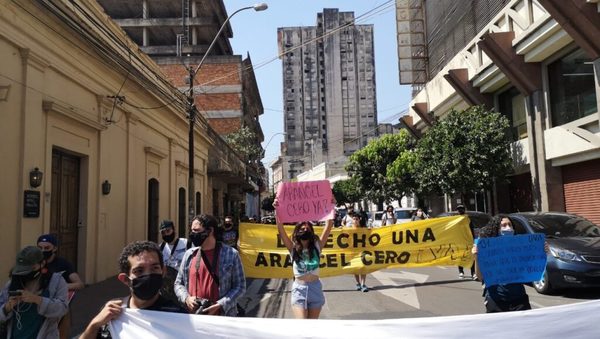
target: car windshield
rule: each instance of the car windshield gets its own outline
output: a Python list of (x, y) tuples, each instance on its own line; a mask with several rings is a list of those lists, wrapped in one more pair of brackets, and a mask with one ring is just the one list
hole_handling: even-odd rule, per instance
[(397, 210), (396, 212), (395, 210), (396, 219), (411, 219), (412, 217), (412, 211), (408, 210)]
[(538, 216), (532, 216), (528, 218), (528, 222), (536, 233), (543, 233), (549, 236), (560, 237), (600, 237), (600, 227), (581, 217), (570, 215), (542, 215)]

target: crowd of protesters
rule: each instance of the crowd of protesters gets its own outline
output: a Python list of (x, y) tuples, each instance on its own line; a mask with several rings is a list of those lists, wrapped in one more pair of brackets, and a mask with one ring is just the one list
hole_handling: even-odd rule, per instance
[[(239, 316), (244, 313), (238, 302), (246, 290), (245, 276), (237, 248), (239, 233), (230, 216), (225, 217), (222, 225), (211, 215), (198, 215), (191, 220), (188, 238), (178, 237), (173, 222), (166, 220), (160, 224), (161, 244), (148, 241), (136, 241), (126, 246), (120, 255), (118, 280), (130, 289), (130, 294), (124, 297), (108, 301), (87, 327), (81, 338), (111, 337), (106, 324), (121, 314), (124, 308), (210, 315)], [(59, 241), (54, 234), (45, 234), (38, 237), (37, 246), (26, 246), (18, 253), (8, 281), (0, 293), (0, 322), (5, 322), (6, 338), (67, 338), (70, 324), (69, 304), (75, 293), (85, 287), (83, 281), (67, 260), (58, 256)], [(291, 255), (294, 278), (291, 294), (292, 308), (296, 318), (318, 318), (325, 299), (319, 274), (321, 252), (332, 228), (336, 226), (353, 229), (371, 228), (367, 214), (362, 208), (357, 211), (350, 205), (342, 218), (337, 212), (335, 218), (327, 221), (320, 236), (315, 235), (312, 221), (298, 222), (289, 236), (280, 222), (276, 222), (280, 237)], [(488, 313), (531, 309), (522, 283), (504, 285), (484, 286), (484, 304)], [(508, 218), (494, 218), (480, 233), (480, 237), (512, 235), (512, 226)], [(388, 206), (382, 217), (382, 227), (397, 223), (393, 206)], [(483, 280), (477, 262), (477, 246), (473, 246), (474, 261), (471, 271), (472, 280)], [(367, 293), (366, 274), (355, 275), (356, 289)], [(414, 211), (411, 220), (426, 220), (429, 216), (420, 208)], [(458, 214), (465, 214), (464, 205), (457, 208)], [(464, 277), (464, 268), (459, 266), (460, 278)]]

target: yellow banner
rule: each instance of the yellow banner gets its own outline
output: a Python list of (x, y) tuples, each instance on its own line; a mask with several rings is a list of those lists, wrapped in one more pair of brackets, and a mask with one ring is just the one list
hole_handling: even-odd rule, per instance
[[(446, 217), (429, 219), (372, 229), (361, 228), (357, 229), (333, 229), (321, 254), (320, 276), (333, 276), (345, 274), (365, 274), (386, 268), (399, 267), (416, 267), (446, 265), (471, 267), (472, 261), (471, 249), (473, 245), (473, 239), (469, 227), (469, 219), (465, 216)], [(276, 225), (241, 223), (240, 228), (240, 253), (246, 276), (254, 278), (292, 278), (292, 265), (289, 252), (279, 237)], [(286, 232), (291, 236), (294, 226), (285, 226)], [(320, 235), (323, 227), (315, 227), (316, 234)]]

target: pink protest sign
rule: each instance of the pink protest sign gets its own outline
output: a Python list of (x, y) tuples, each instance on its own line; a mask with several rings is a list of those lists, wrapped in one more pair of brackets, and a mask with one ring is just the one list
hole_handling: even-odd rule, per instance
[(283, 223), (290, 222), (326, 220), (334, 218), (334, 205), (332, 202), (332, 192), (329, 181), (325, 180), (319, 181), (291, 182), (279, 184), (277, 195), (278, 205), (276, 211), (279, 221)]

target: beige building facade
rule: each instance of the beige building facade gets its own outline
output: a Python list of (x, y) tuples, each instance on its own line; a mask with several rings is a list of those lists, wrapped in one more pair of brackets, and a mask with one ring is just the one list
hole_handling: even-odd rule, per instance
[[(118, 256), (123, 246), (134, 240), (159, 240), (158, 224), (161, 219), (173, 219), (180, 232), (185, 232), (187, 224), (188, 149), (187, 142), (189, 123), (186, 116), (185, 97), (166, 80), (155, 62), (141, 52), (120, 28), (109, 19), (95, 2), (73, 4), (68, 1), (55, 1), (56, 5), (25, 1), (0, 3), (0, 111), (3, 121), (0, 127), (2, 169), (0, 173), (0, 186), (4, 193), (0, 198), (1, 231), (4, 243), (0, 250), (0, 272), (7, 274), (19, 249), (34, 243), (41, 233), (57, 233), (60, 240), (60, 254), (72, 262), (87, 284), (100, 281), (116, 273)], [(204, 118), (198, 118), (195, 131), (195, 208), (198, 214), (223, 211), (223, 197), (241, 200), (246, 176), (244, 163), (208, 125)], [(29, 178), (37, 169), (43, 174), (40, 186)]]
[[(477, 2), (465, 0), (451, 1), (434, 1), (422, 0), (411, 2), (397, 0), (397, 9), (400, 82), (413, 85), (413, 97), (408, 115), (402, 121), (417, 137), (435, 123), (433, 117), (442, 119), (452, 109), (461, 110), (473, 105), (482, 105), (501, 113), (509, 119), (513, 158), (515, 171), (507, 185), (497, 185), (493, 192), (475, 192), (475, 198), (462, 202), (447, 199), (439, 204), (442, 210), (453, 209), (457, 203), (464, 203), (469, 210), (479, 207), (490, 213), (524, 211), (564, 211), (581, 215), (600, 224), (600, 39), (600, 5), (598, 0), (492, 0)], [(448, 20), (435, 20), (442, 17)]]

